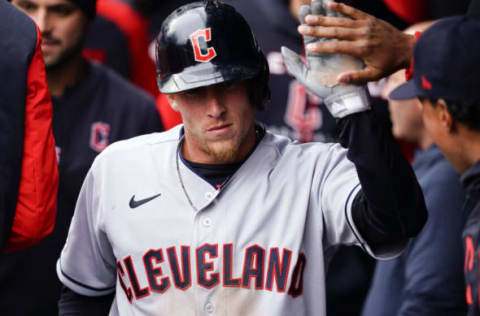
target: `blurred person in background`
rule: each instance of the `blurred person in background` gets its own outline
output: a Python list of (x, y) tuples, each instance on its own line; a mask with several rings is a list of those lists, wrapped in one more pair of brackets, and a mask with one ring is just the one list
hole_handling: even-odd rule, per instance
[(60, 295), (60, 286), (55, 271), (55, 264), (65, 240), (76, 201), (83, 180), (95, 156), (112, 142), (138, 135), (162, 130), (161, 120), (155, 108), (153, 99), (145, 92), (135, 87), (114, 72), (99, 64), (86, 61), (82, 56), (83, 44), (89, 27), (95, 16), (96, 0), (12, 0), (11, 3), (23, 11), (35, 21), (39, 28), (43, 39), (42, 48), (46, 67), (47, 81), (53, 104), (53, 127), (60, 178), (58, 194), (58, 210), (56, 224), (53, 233), (31, 249), (7, 257), (1, 262), (2, 268), (8, 267), (9, 274), (1, 277), (4, 281), (0, 287), (0, 309), (4, 315), (57, 315), (57, 302)]
[(157, 99), (156, 104), (162, 120), (163, 126), (167, 129), (176, 125), (181, 121), (178, 114), (171, 109), (167, 99), (163, 94), (159, 93), (157, 88), (154, 62), (153, 45), (154, 34), (158, 33), (159, 26), (168, 13), (178, 6), (188, 2), (187, 0), (165, 1), (143, 0), (98, 0), (97, 5), (97, 14), (86, 37), (83, 54), (87, 59), (97, 61), (116, 71), (139, 87), (148, 92)]
[[(440, 20), (422, 34), (419, 39), (414, 51), (414, 71), (412, 79), (393, 90), (388, 97), (394, 100), (419, 99), (422, 105), (422, 114), (425, 130), (460, 175), (466, 194), (464, 209), (468, 217), (463, 233), (465, 256), (464, 266), (466, 289), (466, 301), (469, 306), (468, 316), (480, 315), (479, 302), (479, 280), (480, 216), (480, 94), (477, 75), (480, 70), (480, 61), (478, 57), (480, 43), (477, 39), (480, 32), (480, 18), (470, 16), (459, 16)], [(461, 216), (460, 209), (456, 212)]]
[(150, 19), (146, 5), (141, 4), (145, 1), (122, 0), (97, 0), (97, 13), (87, 34), (83, 51), (83, 55), (90, 60), (95, 60), (113, 69), (139, 87), (150, 93), (153, 97), (159, 93), (156, 84), (156, 78), (154, 62), (149, 56), (148, 51), (150, 40)]
[(413, 167), (423, 192), (429, 215), (426, 225), (418, 236), (410, 241), (408, 247), (402, 255), (390, 261), (377, 262), (371, 287), (363, 309), (363, 315), (368, 316), (401, 315), (444, 316), (466, 315), (466, 306), (464, 296), (463, 264), (461, 236), (467, 214), (460, 212), (465, 200), (464, 193), (460, 183), (458, 174), (442, 154), (428, 134), (423, 123), (421, 105), (416, 98), (404, 100), (389, 100), (388, 95), (393, 89), (405, 82), (405, 71), (401, 70), (390, 76), (384, 89), (382, 95), (389, 102), (389, 106), (393, 135), (398, 139), (418, 144), (418, 149), (414, 152)]
[[(41, 48), (41, 36), (33, 21), (6, 1), (0, 1), (0, 19), (2, 23), (0, 30), (0, 51), (0, 73), (3, 79), (0, 89), (0, 146), (2, 150), (0, 157), (0, 250), (0, 262), (3, 262), (3, 251), (10, 252), (23, 250), (36, 244), (54, 229), (56, 210), (56, 198), (58, 183), (58, 171), (55, 156), (55, 144), (52, 131), (52, 105), (46, 81), (45, 69)], [(1, 269), (0, 278), (3, 283), (3, 276), (10, 271)]]

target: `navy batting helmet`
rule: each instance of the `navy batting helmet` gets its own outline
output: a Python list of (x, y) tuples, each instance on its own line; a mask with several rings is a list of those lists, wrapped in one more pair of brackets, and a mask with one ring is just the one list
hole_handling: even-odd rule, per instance
[(211, 1), (196, 2), (182, 6), (169, 15), (163, 23), (159, 34), (156, 39), (156, 58), (157, 80), (159, 90), (166, 94), (173, 93), (233, 80), (245, 80), (255, 78), (261, 81), (260, 96), (264, 101), (269, 98), (268, 81), (269, 72), (267, 62), (264, 55), (259, 47), (249, 26), (245, 20), (232, 6), (216, 1)]

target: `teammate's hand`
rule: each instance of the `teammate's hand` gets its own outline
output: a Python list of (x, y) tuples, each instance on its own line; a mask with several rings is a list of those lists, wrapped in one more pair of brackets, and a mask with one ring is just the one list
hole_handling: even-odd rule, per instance
[[(363, 69), (363, 62), (358, 58), (345, 55), (317, 53), (306, 51), (306, 65), (299, 55), (286, 47), (282, 47), (282, 52), (287, 69), (301, 83), (316, 95), (324, 99), (324, 103), (334, 117), (340, 118), (350, 114), (363, 111), (369, 108), (365, 87), (344, 84), (338, 82), (339, 75), (347, 71), (358, 70)], [(339, 14), (329, 9), (326, 4), (327, 0), (312, 0), (311, 6), (302, 6), (299, 14), (302, 25), (305, 25), (305, 17), (311, 14), (317, 15), (339, 16)], [(315, 33), (313, 36), (304, 36), (304, 40), (305, 46), (318, 43), (326, 43), (334, 41), (333, 39), (317, 37)]]
[(376, 80), (385, 77), (402, 68), (408, 68), (410, 59), (413, 54), (413, 48), (415, 41), (414, 36), (405, 34), (388, 23), (347, 5), (340, 3), (331, 2), (326, 6), (334, 12), (348, 16), (349, 18), (332, 15), (327, 16), (315, 15), (308, 15), (304, 21), (309, 25), (301, 25), (298, 30), (303, 36), (312, 36), (335, 39), (339, 41), (316, 41), (306, 46), (306, 50), (311, 53), (341, 53), (361, 58), (366, 66), (363, 70), (345, 72), (338, 77), (339, 81), (345, 83), (354, 83), (358, 84)]

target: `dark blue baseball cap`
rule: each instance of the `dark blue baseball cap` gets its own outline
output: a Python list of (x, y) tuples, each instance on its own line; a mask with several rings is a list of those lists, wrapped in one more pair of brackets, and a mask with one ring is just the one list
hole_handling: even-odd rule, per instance
[(414, 49), (414, 73), (413, 78), (395, 89), (390, 93), (389, 98), (395, 100), (410, 99), (418, 97), (433, 99), (457, 100), (472, 99), (480, 99), (480, 19), (475, 17), (457, 16), (440, 20), (427, 29), (420, 37)]

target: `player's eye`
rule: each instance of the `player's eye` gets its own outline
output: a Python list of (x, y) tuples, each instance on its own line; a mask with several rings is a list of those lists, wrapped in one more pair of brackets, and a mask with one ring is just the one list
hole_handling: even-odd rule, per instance
[(189, 90), (186, 91), (181, 94), (183, 94), (188, 97), (200, 97), (204, 95), (205, 94), (205, 90), (202, 86), (201, 88), (197, 88)]
[(63, 4), (61, 5), (57, 5), (50, 8), (50, 11), (55, 14), (59, 16), (67, 16), (74, 12), (77, 9), (72, 5), (67, 4)]
[(17, 4), (19, 8), (27, 12), (32, 12), (35, 8), (36, 10), (36, 6), (32, 3), (28, 1), (19, 1)]

